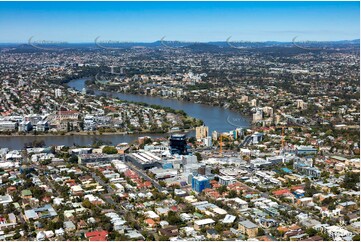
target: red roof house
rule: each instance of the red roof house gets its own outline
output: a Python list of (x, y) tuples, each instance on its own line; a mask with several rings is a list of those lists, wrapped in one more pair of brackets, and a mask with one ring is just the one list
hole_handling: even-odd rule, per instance
[(107, 241), (108, 232), (104, 230), (100, 231), (94, 231), (85, 233), (85, 237), (90, 239), (88, 240), (90, 241)]

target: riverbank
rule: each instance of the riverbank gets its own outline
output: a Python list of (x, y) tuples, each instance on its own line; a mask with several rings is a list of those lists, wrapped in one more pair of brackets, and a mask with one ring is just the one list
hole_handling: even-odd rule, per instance
[(71, 132), (69, 132), (62, 134), (51, 133), (35, 134), (28, 133), (24, 134), (0, 134), (0, 137), (46, 137), (77, 136), (93, 136), (114, 135), (131, 135), (152, 134), (164, 134), (183, 133), (187, 133), (195, 130), (195, 127), (190, 129), (174, 130), (166, 132), (154, 132), (147, 130), (135, 132), (123, 132), (125, 131), (119, 132), (101, 132), (95, 131), (97, 132), (91, 131), (92, 132), (87, 131)]
[[(205, 102), (201, 100), (188, 100), (174, 96), (174, 97), (170, 96), (154, 95), (149, 95), (137, 92), (136, 93), (124, 92), (120, 91), (122, 90), (116, 90), (116, 92), (121, 93), (125, 95), (133, 95), (149, 97), (154, 97), (159, 98), (165, 100), (181, 100), (181, 101), (190, 103), (195, 104), (200, 104), (227, 109), (232, 111), (239, 112), (245, 117), (251, 120), (252, 118), (252, 113), (250, 112), (241, 112), (236, 108), (228, 107), (211, 103)], [(110, 89), (113, 87), (104, 85), (103, 86), (95, 85), (86, 85), (86, 82), (85, 84), (87, 89), (93, 91), (110, 92), (114, 92), (114, 90)]]
[[(169, 107), (175, 110), (182, 110), (189, 116), (203, 121), (205, 125), (209, 127), (209, 134), (213, 131), (222, 132), (227, 132), (236, 128), (247, 128), (251, 127), (251, 121), (252, 119), (248, 113), (242, 113), (236, 109), (232, 109), (228, 107), (222, 107), (214, 105), (211, 106), (209, 103), (189, 102), (188, 100), (184, 101), (179, 99), (167, 99), (156, 96), (136, 95), (116, 92), (114, 91), (102, 91), (96, 89), (91, 92), (95, 95), (102, 95), (116, 97), (122, 100), (139, 103), (144, 103), (148, 105), (154, 105), (164, 107)], [(89, 78), (79, 79), (73, 80), (67, 83), (67, 86), (76, 90), (80, 91), (84, 89), (89, 90), (87, 87), (86, 82)], [(229, 122), (230, 119), (233, 122)]]
[[(222, 132), (228, 132), (237, 128), (247, 128), (251, 127), (249, 118), (235, 111), (228, 109), (201, 104), (178, 100), (163, 99), (158, 97), (153, 97), (137, 95), (130, 95), (121, 93), (100, 91), (96, 90), (93, 95), (110, 96), (131, 102), (145, 103), (149, 105), (155, 105), (162, 107), (169, 107), (175, 110), (183, 110), (189, 116), (203, 121), (205, 125), (209, 127), (209, 136), (213, 131)], [(181, 130), (176, 130), (168, 133), (151, 133), (147, 132), (136, 134), (138, 133), (129, 134), (125, 132), (95, 134), (86, 132), (80, 134), (80, 132), (75, 132), (62, 135), (48, 133), (40, 135), (4, 135), (0, 136), (0, 148), (20, 149), (24, 148), (24, 144), (39, 140), (44, 141), (47, 146), (60, 145), (70, 146), (77, 145), (84, 146), (91, 145), (95, 142), (100, 140), (114, 145), (125, 142), (130, 143), (142, 136), (150, 136), (155, 139), (167, 137), (173, 132), (181, 132)], [(81, 92), (85, 86), (86, 77), (68, 82), (67, 86)], [(183, 132), (189, 137), (195, 136), (195, 129), (188, 129)]]

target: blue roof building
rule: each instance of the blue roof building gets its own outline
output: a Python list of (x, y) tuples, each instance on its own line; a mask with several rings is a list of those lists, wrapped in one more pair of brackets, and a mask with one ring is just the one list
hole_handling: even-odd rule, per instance
[(197, 192), (199, 193), (203, 191), (204, 189), (209, 188), (210, 188), (210, 184), (209, 179), (205, 176), (194, 176), (196, 177), (192, 177), (192, 189)]

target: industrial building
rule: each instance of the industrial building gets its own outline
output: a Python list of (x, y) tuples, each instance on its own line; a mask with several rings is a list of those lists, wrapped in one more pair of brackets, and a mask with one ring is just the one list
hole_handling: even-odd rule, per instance
[(142, 152), (138, 152), (129, 154), (126, 155), (126, 161), (131, 162), (131, 163), (139, 168), (144, 170), (149, 169), (156, 167), (162, 167), (161, 160), (161, 158), (155, 155), (150, 152), (146, 151), (140, 151)]

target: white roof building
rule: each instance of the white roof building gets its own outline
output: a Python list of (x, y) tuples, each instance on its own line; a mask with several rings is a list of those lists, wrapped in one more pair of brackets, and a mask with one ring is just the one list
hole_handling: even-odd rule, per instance
[(206, 219), (198, 220), (194, 221), (194, 224), (200, 226), (202, 226), (212, 224), (216, 222), (212, 219), (208, 218)]
[(160, 218), (159, 215), (158, 215), (153, 211), (149, 211), (145, 212), (145, 214), (148, 218), (155, 219), (159, 219)]
[(338, 226), (327, 226), (329, 227), (325, 227), (325, 230), (328, 235), (335, 240), (335, 239), (342, 240), (342, 238), (346, 237), (350, 237), (353, 236), (353, 233), (349, 231)]
[(0, 196), (0, 204), (7, 204), (12, 202), (13, 201), (11, 196), (9, 195), (2, 195), (4, 196)]
[(236, 218), (236, 216), (231, 215), (227, 214), (223, 220), (222, 222), (225, 224), (230, 224), (234, 222)]

